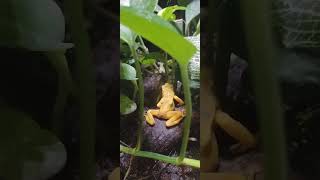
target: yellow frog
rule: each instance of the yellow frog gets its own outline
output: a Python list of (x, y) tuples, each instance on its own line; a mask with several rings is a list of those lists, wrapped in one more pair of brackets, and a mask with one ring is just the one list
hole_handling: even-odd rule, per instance
[(175, 95), (172, 84), (166, 83), (162, 86), (162, 97), (158, 103), (157, 104), (158, 109), (150, 109), (148, 110), (146, 116), (145, 114), (145, 118), (147, 122), (151, 126), (155, 124), (155, 120), (154, 120), (153, 116), (155, 116), (159, 118), (167, 120), (166, 122), (166, 126), (169, 127), (173, 126), (177, 124), (184, 118), (185, 114), (184, 112), (175, 110), (175, 105), (174, 100), (180, 105), (184, 105), (184, 101), (177, 96)]

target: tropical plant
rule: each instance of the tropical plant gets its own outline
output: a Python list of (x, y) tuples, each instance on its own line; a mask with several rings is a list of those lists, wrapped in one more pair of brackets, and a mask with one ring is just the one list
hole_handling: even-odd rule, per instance
[[(200, 164), (199, 160), (191, 159), (185, 157), (187, 148), (191, 122), (192, 107), (189, 77), (189, 62), (196, 51), (194, 45), (182, 36), (192, 31), (197, 31), (197, 25), (191, 27), (190, 23), (199, 13), (193, 12), (188, 14), (188, 20), (186, 23), (186, 33), (180, 29), (179, 21), (174, 13), (179, 10), (185, 10), (189, 12), (197, 7), (170, 6), (164, 8), (158, 7), (158, 0), (146, 0), (144, 1), (134, 0), (128, 1), (120, 1), (120, 32), (120, 38), (128, 47), (131, 58), (128, 60), (122, 59), (121, 75), (122, 79), (131, 81), (138, 86), (134, 86), (134, 92), (138, 91), (137, 107), (139, 120), (138, 136), (135, 148), (132, 148), (120, 145), (120, 151), (135, 156), (150, 158), (177, 165), (188, 165), (196, 168), (200, 168)], [(176, 62), (180, 70), (186, 106), (186, 116), (184, 121), (183, 136), (179, 157), (174, 157), (168, 156), (152, 152), (141, 151), (142, 137), (142, 124), (144, 120), (144, 88), (142, 70), (151, 65), (153, 68), (157, 58), (155, 57), (160, 57), (165, 69), (166, 74), (170, 72), (169, 67)], [(127, 107), (120, 111), (121, 114), (126, 114), (134, 111), (136, 106), (134, 101), (135, 93), (133, 93), (132, 100), (122, 95), (120, 97), (121, 107)], [(152, 51), (151, 54), (143, 41), (147, 41), (152, 43), (161, 49), (166, 54), (163, 56), (155, 55)], [(168, 57), (168, 55), (173, 59), (167, 59), (162, 57)], [(163, 67), (158, 67), (158, 72)], [(173, 68), (170, 73), (175, 73)], [(134, 68), (130, 65), (134, 63)]]

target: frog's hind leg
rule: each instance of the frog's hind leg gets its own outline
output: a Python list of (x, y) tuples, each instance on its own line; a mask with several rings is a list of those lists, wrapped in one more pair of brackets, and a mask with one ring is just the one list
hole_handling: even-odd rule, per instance
[(179, 105), (183, 105), (184, 103), (184, 101), (182, 99), (175, 95), (174, 97), (173, 97), (176, 102), (177, 100), (177, 102)]
[(183, 118), (184, 116), (182, 112), (180, 111), (170, 111), (166, 114), (170, 117), (169, 118), (166, 122), (166, 126), (169, 127), (171, 127), (178, 124)]
[(153, 116), (155, 116), (159, 114), (159, 110), (148, 110), (146, 115), (144, 115), (146, 120), (149, 125), (153, 126), (155, 124), (155, 120), (154, 120)]
[(251, 148), (255, 146), (256, 142), (254, 135), (245, 127), (238, 121), (235, 120), (227, 114), (219, 110), (216, 111), (215, 121), (218, 125), (232, 137), (239, 141), (240, 145), (242, 145), (243, 146), (241, 151), (243, 151), (249, 148)]

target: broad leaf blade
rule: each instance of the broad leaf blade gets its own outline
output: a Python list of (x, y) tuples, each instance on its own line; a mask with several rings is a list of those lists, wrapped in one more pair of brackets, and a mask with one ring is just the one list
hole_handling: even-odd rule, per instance
[(123, 115), (129, 114), (133, 112), (137, 109), (137, 106), (135, 102), (133, 101), (128, 97), (122, 94), (120, 94), (120, 113)]
[(146, 39), (153, 43), (165, 51), (177, 60), (180, 64), (187, 65), (190, 59), (196, 51), (196, 48), (188, 40), (184, 39), (170, 23), (164, 20), (158, 16), (152, 13), (139, 10), (128, 7), (121, 6), (120, 19), (122, 24), (128, 27), (136, 33), (142, 36)]

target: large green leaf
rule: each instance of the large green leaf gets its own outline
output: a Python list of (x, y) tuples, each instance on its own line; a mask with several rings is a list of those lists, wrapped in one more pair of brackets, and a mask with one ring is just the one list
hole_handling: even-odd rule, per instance
[(184, 39), (172, 25), (158, 16), (152, 13), (128, 7), (120, 6), (120, 19), (121, 23), (129, 28), (136, 33), (142, 36), (165, 51), (177, 60), (180, 64), (187, 65), (190, 59), (196, 51), (196, 48), (188, 40)]
[(44, 51), (49, 50), (64, 49), (69, 48), (73, 45), (63, 43), (65, 31), (65, 24), (64, 17), (62, 12), (55, 2), (51, 0), (3, 0), (4, 7), (1, 2), (0, 8), (1, 14), (0, 46), (15, 47), (21, 47), (26, 48), (31, 50)]
[(200, 0), (194, 0), (189, 4), (188, 5), (186, 9), (185, 15), (186, 21), (186, 25), (188, 28), (190, 23), (193, 19), (194, 18), (200, 14)]
[(120, 79), (127, 80), (137, 80), (136, 75), (136, 71), (134, 67), (130, 66), (130, 65), (125, 63), (121, 63), (120, 68)]
[(135, 102), (133, 101), (128, 97), (122, 94), (120, 94), (120, 113), (123, 115), (129, 114), (133, 112), (137, 109), (137, 106)]
[(8, 108), (1, 107), (0, 112), (0, 177), (4, 177), (7, 179), (15, 179), (15, 174), (17, 174), (20, 166), (20, 173), (24, 180), (36, 180), (34, 179), (42, 180), (50, 178), (60, 170), (61, 170), (66, 161), (66, 151), (64, 146), (54, 135), (47, 131), (42, 129), (29, 117), (25, 114)]
[(130, 0), (130, 7), (134, 7), (135, 8), (144, 10), (152, 12), (154, 11), (158, 3), (158, 0)]

